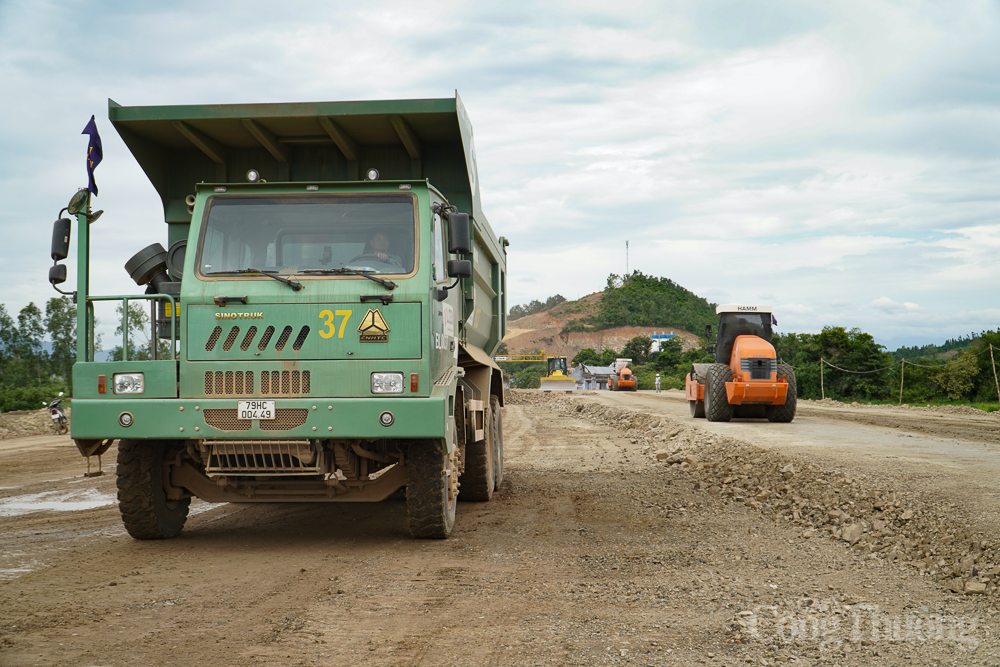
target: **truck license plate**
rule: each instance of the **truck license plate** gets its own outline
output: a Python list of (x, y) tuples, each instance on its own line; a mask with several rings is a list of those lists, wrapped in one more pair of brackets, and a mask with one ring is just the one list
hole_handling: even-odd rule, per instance
[(238, 419), (243, 420), (264, 419), (266, 420), (275, 419), (275, 400), (265, 401), (251, 400), (253, 401), (238, 401)]

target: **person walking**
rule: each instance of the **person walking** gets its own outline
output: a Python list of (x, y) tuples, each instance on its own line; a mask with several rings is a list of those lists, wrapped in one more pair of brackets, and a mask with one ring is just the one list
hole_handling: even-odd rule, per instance
[(661, 385), (660, 375), (656, 373), (655, 382), (655, 389), (657, 393), (660, 393)]

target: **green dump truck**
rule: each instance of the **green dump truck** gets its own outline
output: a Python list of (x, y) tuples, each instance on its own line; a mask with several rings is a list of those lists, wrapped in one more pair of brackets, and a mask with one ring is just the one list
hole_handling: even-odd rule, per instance
[[(488, 501), (503, 478), (502, 374), (491, 357), (505, 333), (506, 239), (496, 237), (481, 209), (472, 128), (458, 94), (452, 99), (236, 105), (125, 107), (109, 100), (109, 118), (163, 200), (167, 247), (154, 242), (124, 263), (131, 279), (146, 290), (113, 297), (88, 294), (89, 244), (100, 228), (87, 191), (81, 190), (66, 209), (77, 221), (78, 358), (74, 368), (72, 436), (88, 462), (118, 440), (118, 498), (125, 527), (135, 539), (165, 539), (181, 532), (192, 496), (213, 502), (378, 502), (405, 488), (410, 532), (417, 538), (444, 538), (453, 530), (457, 498)], [(138, 360), (128, 359), (127, 325), (123, 361), (95, 361), (94, 304), (101, 301), (137, 304), (152, 312), (156, 343)], [(51, 283), (64, 282), (72, 218), (60, 217), (53, 234)]]

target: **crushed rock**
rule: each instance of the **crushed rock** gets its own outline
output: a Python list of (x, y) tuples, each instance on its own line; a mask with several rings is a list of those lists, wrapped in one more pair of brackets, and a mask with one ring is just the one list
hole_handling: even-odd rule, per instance
[(545, 393), (535, 390), (506, 390), (505, 399), (509, 405), (534, 405), (621, 431), (625, 437), (653, 450), (649, 455), (663, 465), (676, 465), (687, 474), (694, 488), (753, 508), (776, 521), (797, 526), (801, 539), (834, 539), (865, 555), (909, 565), (921, 575), (933, 578), (945, 589), (966, 594), (991, 595), (1000, 605), (1000, 538), (975, 532), (967, 509), (944, 498), (932, 498), (908, 488), (902, 489), (884, 485), (894, 483), (868, 474), (852, 474), (758, 448), (749, 442), (712, 433), (669, 417), (577, 400), (570, 396)]

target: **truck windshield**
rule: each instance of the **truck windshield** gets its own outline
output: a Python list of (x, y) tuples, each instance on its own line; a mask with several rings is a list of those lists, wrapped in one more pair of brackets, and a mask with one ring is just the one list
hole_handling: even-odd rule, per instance
[(323, 275), (324, 271), (346, 268), (379, 274), (407, 274), (413, 271), (415, 259), (414, 231), (415, 227), (414, 202), (409, 195), (398, 196), (338, 197), (213, 197), (210, 201), (198, 251), (198, 273), (204, 275), (233, 272), (251, 268), (287, 274)]

